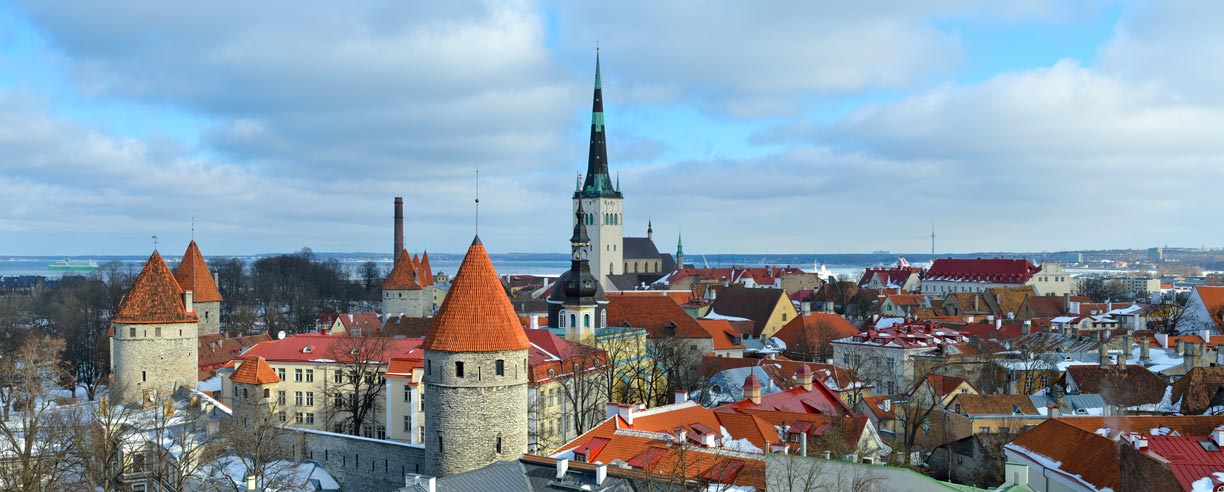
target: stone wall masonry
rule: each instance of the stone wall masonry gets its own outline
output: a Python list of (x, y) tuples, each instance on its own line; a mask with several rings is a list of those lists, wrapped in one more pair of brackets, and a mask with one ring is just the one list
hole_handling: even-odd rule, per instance
[(433, 287), (428, 287), (417, 290), (387, 290), (383, 292), (382, 307), (382, 315), (395, 317), (401, 314), (411, 317), (421, 317), (431, 315), (433, 303)]
[(220, 333), (220, 302), (193, 302), (193, 308), (198, 314), (200, 320), (199, 325), (199, 335), (217, 334)]
[[(528, 418), (528, 393), (525, 349), (499, 352), (459, 353), (426, 351), (427, 371), (424, 381), (426, 387), (425, 416), (426, 474), (443, 477), (482, 467), (495, 461), (516, 459), (527, 450)], [(496, 376), (494, 369), (497, 359), (505, 360), (505, 376)], [(464, 361), (464, 378), (455, 377), (455, 361)], [(497, 437), (501, 438), (501, 453), (496, 452)]]
[(295, 459), (316, 461), (329, 471), (345, 491), (372, 492), (391, 492), (400, 490), (405, 484), (405, 474), (424, 473), (424, 448), (418, 445), (312, 430), (288, 428), (284, 438), (291, 440)]
[(172, 324), (114, 324), (114, 335), (111, 339), (112, 357), (112, 369), (114, 376), (114, 388), (118, 389), (120, 401), (138, 402), (146, 389), (156, 389), (159, 395), (169, 395), (179, 386), (196, 388), (198, 376), (198, 327), (196, 323), (176, 323)]

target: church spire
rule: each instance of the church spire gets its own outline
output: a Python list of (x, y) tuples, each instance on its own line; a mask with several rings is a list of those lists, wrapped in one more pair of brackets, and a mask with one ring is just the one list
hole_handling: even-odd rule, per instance
[(676, 259), (678, 269), (684, 269), (684, 257), (682, 241), (682, 232), (678, 232), (677, 248)]
[(582, 188), (576, 193), (576, 197), (621, 197), (621, 193), (613, 184), (609, 173), (602, 99), (599, 52), (597, 47), (596, 64), (590, 142), (587, 173)]

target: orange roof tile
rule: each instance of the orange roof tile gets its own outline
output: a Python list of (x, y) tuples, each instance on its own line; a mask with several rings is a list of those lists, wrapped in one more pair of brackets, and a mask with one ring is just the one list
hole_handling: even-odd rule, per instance
[(154, 251), (120, 304), (112, 320), (113, 323), (134, 324), (167, 323), (181, 323), (198, 322), (198, 314), (186, 312), (183, 297), (183, 291), (168, 267), (158, 252)]
[(401, 250), (390, 273), (389, 273), (382, 286), (383, 290), (419, 290), (421, 287), (417, 280), (417, 270), (412, 259), (409, 255), (406, 250)]
[(246, 358), (229, 377), (232, 382), (256, 385), (269, 384), (280, 382), (279, 378), (263, 357)]
[(485, 352), (529, 349), (530, 343), (506, 294), (494, 268), (480, 239), (476, 237), (470, 247), (453, 280), (447, 295), (435, 318), (423, 345), (423, 349), (453, 352)]
[(420, 285), (425, 286), (429, 286), (434, 284), (432, 271), (429, 260), (427, 251), (422, 253), (419, 263), (418, 276)]
[(1120, 477), (1119, 461), (1117, 457), (1117, 449), (1114, 442), (1093, 432), (1070, 425), (1068, 420), (1060, 419), (1050, 419), (1023, 433), (1004, 447), (1025, 454), (1033, 454), (1058, 463), (1055, 467), (1065, 473), (1094, 486), (1098, 489), (1109, 488), (1118, 490)]
[(196, 242), (191, 240), (181, 262), (175, 270), (174, 275), (181, 289), (185, 291), (193, 291), (193, 302), (219, 302), (223, 300), (215, 284), (212, 276)]

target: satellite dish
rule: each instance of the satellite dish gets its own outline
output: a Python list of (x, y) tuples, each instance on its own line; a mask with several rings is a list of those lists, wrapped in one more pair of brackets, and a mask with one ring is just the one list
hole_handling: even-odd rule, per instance
[(287, 335), (285, 331), (283, 330), (282, 330), (277, 333), (277, 340), (281, 340), (285, 339)]

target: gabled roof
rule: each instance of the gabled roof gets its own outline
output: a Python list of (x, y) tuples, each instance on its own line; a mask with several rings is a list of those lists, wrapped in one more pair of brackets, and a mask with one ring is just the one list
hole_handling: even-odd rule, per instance
[(417, 290), (421, 289), (421, 285), (418, 280), (418, 273), (413, 260), (406, 250), (401, 250), (395, 261), (394, 266), (382, 285), (382, 290)]
[[(393, 358), (424, 358), (420, 346), (423, 339), (374, 337), (365, 338), (341, 337), (317, 334), (294, 334), (283, 339), (259, 343), (234, 360), (244, 360), (251, 357), (262, 357), (271, 362), (339, 362), (351, 361), (356, 357), (364, 357), (376, 359), (383, 363), (388, 363)], [(359, 353), (351, 354), (355, 348)], [(360, 353), (364, 347), (365, 353)]]
[(1051, 467), (1094, 487), (1098, 490), (1108, 488), (1119, 491), (1120, 470), (1116, 444), (1109, 439), (1069, 424), (1080, 418), (1050, 419), (1021, 434), (1003, 447), (1027, 456), (1035, 462), (1046, 463)]
[(1080, 394), (1100, 394), (1109, 404), (1127, 407), (1159, 403), (1163, 397), (1167, 386), (1161, 377), (1140, 365), (1127, 365), (1125, 370), (1119, 370), (1114, 364), (1102, 369), (1098, 364), (1070, 366), (1066, 368), (1066, 377), (1072, 381)]
[(174, 276), (158, 252), (154, 251), (120, 303), (112, 319), (113, 323), (128, 324), (176, 323), (192, 323), (200, 321), (196, 312), (186, 313), (182, 290)]
[[(798, 387), (761, 396), (761, 403), (757, 404), (748, 399), (715, 407), (714, 411), (723, 412), (738, 412), (749, 409), (832, 415), (846, 415), (851, 413), (849, 407), (831, 390), (827, 387), (823, 381), (814, 378), (811, 391)], [(745, 387), (749, 387), (746, 381)], [(755, 374), (749, 377), (754, 378)]]
[(423, 345), (426, 350), (454, 352), (486, 352), (530, 349), (530, 343), (522, 328), (483, 245), (477, 236), (469, 248), (452, 282), (448, 294), (436, 315)]
[(941, 399), (956, 391), (962, 384), (966, 384), (971, 389), (976, 392), (976, 388), (966, 380), (955, 376), (931, 374), (927, 374), (925, 378), (916, 382), (909, 392), (911, 395), (921, 387), (924, 383), (929, 385), (936, 394), (937, 397)]
[(1196, 367), (1192, 369), (1172, 385), (1170, 401), (1175, 404), (1180, 402), (1179, 412), (1186, 414), (1200, 414), (1210, 407), (1217, 396), (1224, 388), (1224, 367), (1217, 366), (1213, 367)]
[(206, 334), (198, 336), (198, 361), (201, 381), (212, 377), (216, 369), (240, 355), (246, 350), (262, 342), (270, 341), (271, 337), (265, 334), (225, 338), (218, 334)]
[(639, 260), (652, 260), (659, 259), (660, 255), (656, 246), (650, 238), (642, 237), (623, 237), (622, 252), (623, 250), (623, 257), (626, 261)]
[(263, 357), (249, 357), (243, 361), (230, 376), (231, 382), (255, 385), (271, 384), (280, 382), (280, 378), (276, 374)]
[(735, 329), (729, 321), (720, 319), (701, 319), (697, 321), (700, 327), (704, 328), (713, 340), (713, 348), (716, 350), (727, 350), (742, 349), (743, 347), (741, 336)]
[(790, 306), (789, 299), (784, 291), (780, 289), (764, 288), (752, 288), (733, 286), (720, 290), (712, 306), (712, 311), (720, 315), (746, 318), (754, 321), (754, 336), (759, 336), (780, 302)]
[(616, 326), (624, 324), (633, 327), (646, 329), (650, 338), (660, 338), (668, 335), (668, 327), (674, 327), (675, 336), (681, 338), (707, 338), (711, 335), (704, 329), (682, 308), (672, 300), (663, 296), (611, 296), (607, 309), (607, 326)]
[(380, 336), (422, 338), (427, 335), (429, 329), (432, 323), (432, 318), (428, 317), (395, 316), (385, 319)]
[(824, 350), (828, 348), (831, 341), (853, 336), (860, 331), (840, 315), (833, 313), (826, 313), (814, 312), (808, 315), (802, 315), (791, 320), (775, 333), (773, 337), (782, 340), (786, 345), (788, 352), (797, 352), (806, 347), (808, 352), (813, 352), (817, 349)]
[(986, 298), (992, 309), (999, 316), (1004, 316), (1010, 314), (1018, 314), (1027, 297), (1036, 296), (1036, 291), (1034, 287), (1029, 285), (1022, 285), (1020, 286), (998, 287), (986, 289)]
[(940, 258), (934, 260), (923, 281), (943, 281), (1018, 284), (1025, 284), (1040, 268), (1025, 259), (966, 259)]
[(1110, 437), (1114, 437), (1121, 433), (1137, 432), (1144, 433), (1149, 432), (1153, 429), (1162, 428), (1169, 433), (1176, 433), (1182, 435), (1208, 435), (1214, 428), (1224, 424), (1224, 416), (1217, 415), (1209, 416), (1167, 416), (1126, 415), (1122, 416), (1087, 416), (1065, 417), (1056, 419), (1068, 425), (1076, 427), (1089, 433), (1093, 433), (1101, 429), (1108, 429)]
[(1028, 395), (994, 394), (978, 394), (966, 393), (956, 395), (949, 403), (949, 407), (956, 409), (959, 404), (960, 413), (971, 416), (978, 415), (1011, 415), (1019, 413), (1034, 416), (1041, 416)]
[(174, 274), (176, 279), (182, 290), (193, 292), (193, 302), (205, 303), (210, 302), (219, 302), (223, 300), (214, 282), (213, 278), (199, 249), (196, 242), (192, 240)]

